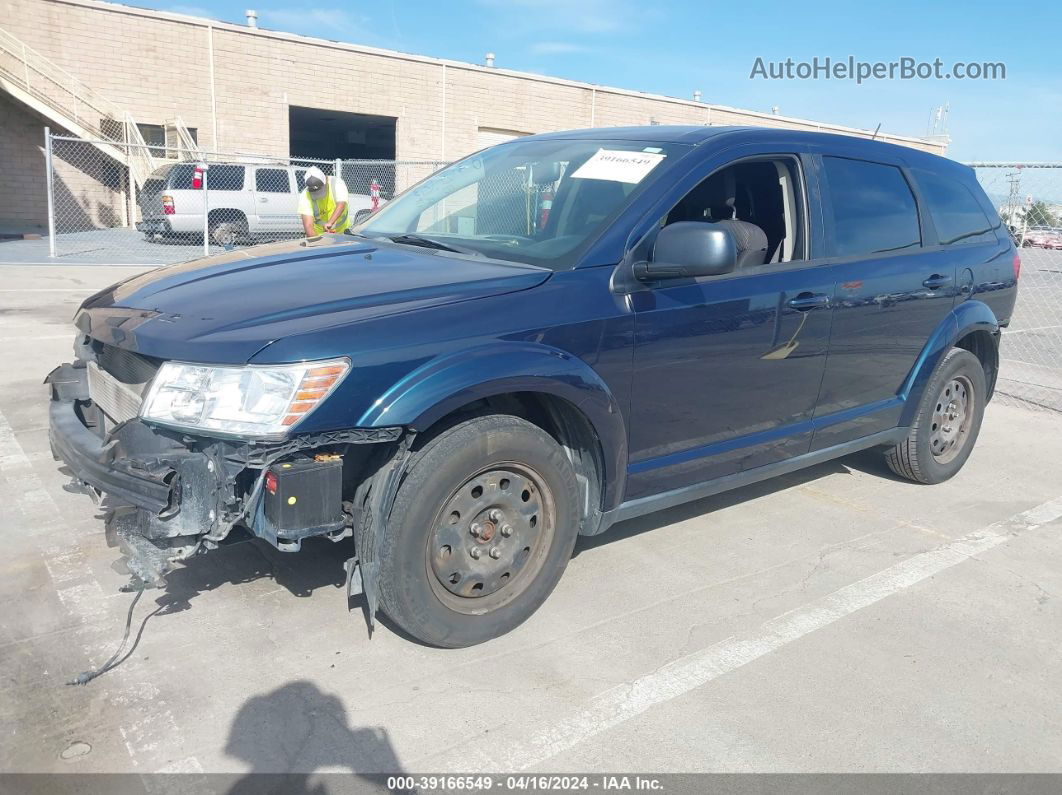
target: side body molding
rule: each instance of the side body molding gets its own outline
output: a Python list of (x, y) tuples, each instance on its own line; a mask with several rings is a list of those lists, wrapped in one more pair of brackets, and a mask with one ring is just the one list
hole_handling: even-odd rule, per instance
[(913, 421), (925, 386), (943, 355), (959, 340), (973, 331), (983, 330), (995, 334), (999, 332), (999, 323), (992, 310), (981, 301), (967, 300), (955, 306), (944, 319), (927, 342), (899, 393), (905, 404), (900, 421), (900, 426), (909, 426)]
[(473, 401), (497, 395), (518, 392), (544, 393), (567, 401), (588, 419), (600, 443), (604, 465), (603, 482), (603, 510), (609, 510), (621, 501), (624, 488), (628, 453), (625, 423), (619, 406), (608, 387), (596, 372), (582, 360), (562, 350), (541, 344), (522, 342), (498, 342), (467, 349), (431, 360), (409, 373), (380, 396), (358, 420), (357, 427), (407, 426), (421, 432), (452, 411)]

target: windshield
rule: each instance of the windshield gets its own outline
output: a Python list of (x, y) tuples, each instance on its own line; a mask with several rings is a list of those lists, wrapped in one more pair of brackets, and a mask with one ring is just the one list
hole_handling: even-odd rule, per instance
[(598, 140), (527, 140), (507, 143), (479, 152), (432, 175), (386, 205), (358, 228), (356, 233), (372, 238), (386, 238), (412, 245), (423, 245), (543, 266), (557, 270), (571, 267), (577, 258), (653, 174), (662, 171), (665, 158), (676, 157), (687, 148), (678, 144)]

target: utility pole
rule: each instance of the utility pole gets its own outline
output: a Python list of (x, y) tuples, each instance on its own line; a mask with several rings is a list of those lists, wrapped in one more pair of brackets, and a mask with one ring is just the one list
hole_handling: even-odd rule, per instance
[(1007, 219), (1007, 223), (1020, 228), (1019, 245), (1023, 242), (1025, 234), (1025, 218), (1023, 212), (1019, 217), (1019, 208), (1022, 203), (1021, 198), (1021, 172), (1020, 168), (1005, 175), (1009, 186), (1005, 212)]

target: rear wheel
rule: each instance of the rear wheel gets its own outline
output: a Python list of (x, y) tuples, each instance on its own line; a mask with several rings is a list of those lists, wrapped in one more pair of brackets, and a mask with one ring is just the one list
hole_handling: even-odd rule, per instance
[(229, 219), (219, 218), (210, 220), (209, 235), (212, 242), (217, 245), (224, 247), (236, 244), (247, 239), (249, 232), (246, 220), (241, 217)]
[(415, 456), (395, 501), (380, 552), (381, 605), (388, 616), (411, 635), (434, 646), (457, 647), (473, 645), (504, 634), (526, 620), (551, 593), (568, 562), (576, 539), (579, 517), (575, 472), (560, 446), (540, 428), (515, 416), (494, 415), (461, 422), (427, 442)]
[(947, 480), (960, 470), (971, 453), (980, 429), (987, 395), (985, 374), (979, 359), (966, 349), (953, 348), (943, 358), (926, 387), (918, 412), (907, 438), (886, 453), (886, 462), (896, 474), (919, 483), (933, 484)]

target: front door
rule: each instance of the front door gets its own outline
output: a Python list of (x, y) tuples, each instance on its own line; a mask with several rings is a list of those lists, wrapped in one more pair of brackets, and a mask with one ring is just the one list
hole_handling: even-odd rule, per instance
[(256, 168), (255, 173), (255, 207), (257, 215), (257, 231), (269, 232), (288, 231), (292, 226), (292, 219), (296, 210), (289, 170), (285, 168)]
[(835, 286), (829, 270), (805, 255), (810, 251), (801, 172), (794, 157), (784, 162), (765, 160), (733, 166), (711, 175), (683, 201), (700, 194), (701, 202), (695, 206), (676, 205), (667, 219), (714, 221), (727, 215), (765, 230), (768, 243), (763, 262), (751, 262), (732, 274), (680, 282), (660, 282), (630, 295), (636, 321), (630, 432), (630, 461), (626, 499), (635, 499), (679, 488), (807, 453), (812, 436), (811, 424), (827, 355), (832, 313), (829, 304)]

